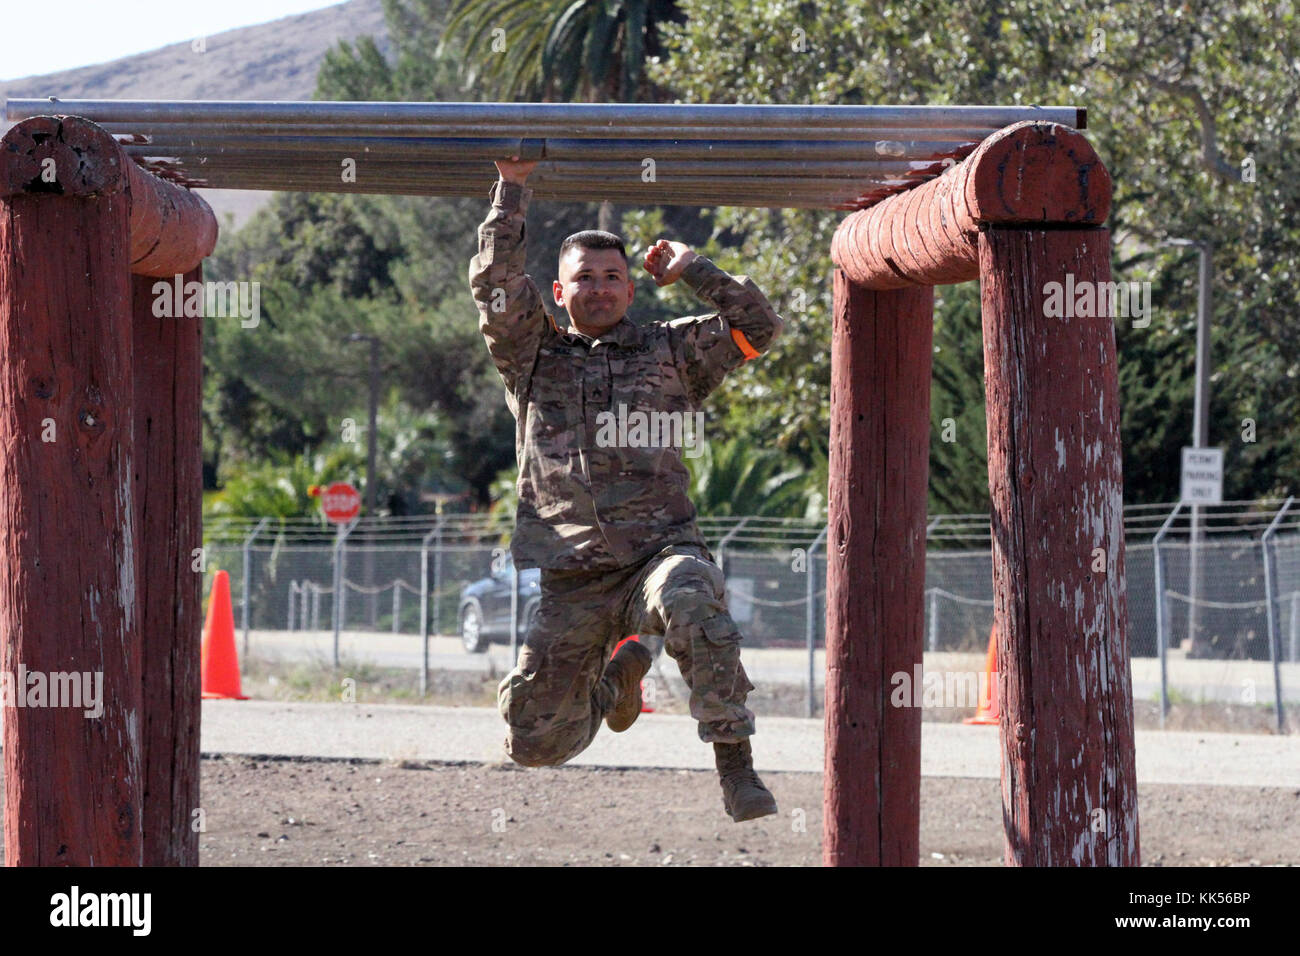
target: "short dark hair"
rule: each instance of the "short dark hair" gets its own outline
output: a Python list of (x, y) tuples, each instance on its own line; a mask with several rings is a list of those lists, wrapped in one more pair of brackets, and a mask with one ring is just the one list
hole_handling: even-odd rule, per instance
[(570, 235), (564, 239), (559, 250), (558, 261), (562, 261), (569, 250), (575, 247), (591, 249), (616, 249), (621, 253), (626, 266), (628, 258), (624, 242), (618, 235), (602, 230), (585, 230)]

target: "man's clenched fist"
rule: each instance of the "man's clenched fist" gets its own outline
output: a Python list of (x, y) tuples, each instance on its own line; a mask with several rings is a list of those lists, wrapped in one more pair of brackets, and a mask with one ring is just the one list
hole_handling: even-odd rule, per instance
[(666, 286), (676, 281), (688, 265), (699, 256), (683, 243), (661, 239), (647, 250), (644, 261), (645, 268), (652, 276), (658, 286)]

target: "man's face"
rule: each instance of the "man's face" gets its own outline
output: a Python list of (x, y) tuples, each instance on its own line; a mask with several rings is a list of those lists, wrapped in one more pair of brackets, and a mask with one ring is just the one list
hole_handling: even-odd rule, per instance
[(556, 304), (566, 309), (575, 328), (587, 334), (597, 335), (618, 323), (625, 315), (633, 296), (634, 285), (628, 276), (627, 265), (618, 249), (590, 249), (582, 247), (571, 247), (559, 264), (558, 279), (552, 288)]

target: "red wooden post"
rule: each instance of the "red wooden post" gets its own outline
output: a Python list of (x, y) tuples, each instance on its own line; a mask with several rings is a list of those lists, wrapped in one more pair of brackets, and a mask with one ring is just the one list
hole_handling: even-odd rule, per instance
[[(138, 865), (141, 861), (141, 662), (135, 550), (139, 537), (133, 493), (133, 397), (128, 200), (120, 175), (103, 170), (81, 189), (75, 149), (50, 149), (48, 170), (65, 195), (0, 190), (0, 447), (0, 636), (0, 666), (15, 695), (4, 708), (5, 850), (8, 865)], [(101, 712), (68, 704), (71, 694), (60, 694), (60, 706), (53, 706), (52, 683), (71, 684), (65, 674), (75, 674), (83, 692), (99, 687)], [(43, 706), (21, 696), (35, 688), (34, 680), (48, 685)]]
[[(1109, 234), (1105, 229), (1050, 230), (988, 228), (979, 238), (988, 415), (989, 482), (993, 508), (993, 567), (1003, 755), (1002, 780), (1007, 863), (1021, 865), (1139, 865), (1139, 851), (1130, 667), (1127, 644), (1120, 430), (1115, 334), (1110, 308), (1096, 309), (1095, 291), (1110, 281)], [(1092, 305), (1075, 297), (1086, 288)]]
[(826, 775), (824, 802), (823, 860), (828, 865), (918, 865), (921, 708), (891, 706), (892, 674), (905, 674), (910, 682), (923, 650), (926, 523), (930, 434), (929, 410), (934, 290), (917, 286), (891, 291), (870, 291), (857, 286), (837, 268), (834, 279), (827, 590)]
[[(197, 317), (156, 317), (154, 311), (156, 278), (136, 275), (132, 278), (135, 389), (136, 497), (141, 540), (149, 544), (138, 551), (139, 589), (143, 660), (144, 768), (144, 864), (198, 866), (198, 836), (192, 812), (199, 807), (200, 651), (202, 619), (202, 570), (193, 552), (202, 546), (201, 394), (203, 318)], [(203, 281), (201, 264), (184, 275), (184, 282)]]
[[(1138, 864), (1138, 838), (1130, 673), (1126, 633), (1118, 393), (1111, 317), (1062, 320), (1043, 315), (1048, 282), (1100, 283), (1109, 279), (1107, 234), (1097, 228), (1109, 212), (1112, 186), (1107, 171), (1083, 135), (1057, 125), (1029, 122), (1000, 130), (939, 178), (845, 218), (835, 234), (831, 252), (844, 277), (868, 289), (897, 290), (982, 278), (993, 525), (1007, 862), (1020, 864)], [(918, 750), (914, 764), (919, 779), (919, 742), (905, 722), (874, 724), (844, 700), (846, 680), (838, 675), (872, 652), (870, 633), (830, 601), (846, 584), (828, 580), (826, 860), (832, 863), (831, 842), (874, 841), (875, 819), (837, 809), (850, 792), (872, 801), (875, 766), (834, 738), (852, 731), (878, 736), (880, 753)], [(891, 506), (885, 478), (837, 506), (836, 487), (854, 477), (852, 458), (832, 458), (832, 563), (837, 532), (873, 526), (877, 509)], [(855, 371), (831, 387), (854, 390), (843, 404), (857, 408), (880, 383)], [(885, 699), (886, 669), (857, 667), (864, 698)], [(897, 610), (902, 622), (920, 618), (920, 590), (914, 607)], [(852, 590), (837, 599), (852, 610)], [(858, 587), (881, 586), (869, 576)]]
[[(16, 125), (0, 141), (0, 443), (0, 509), (0, 689), (6, 690), (4, 733), (6, 862), (10, 865), (126, 865), (197, 862), (188, 812), (197, 804), (197, 640), (173, 644), (175, 634), (195, 629), (197, 576), (188, 570), (198, 535), (198, 324), (133, 326), (131, 271), (168, 275), (194, 269), (216, 240), (215, 218), (202, 200), (137, 168), (103, 129), (77, 117), (36, 117)], [(150, 622), (149, 667), (142, 665), (141, 623)], [(161, 473), (173, 455), (171, 441), (180, 441), (176, 467)], [(164, 807), (145, 804), (165, 792)], [(154, 353), (174, 342), (170, 356)]]

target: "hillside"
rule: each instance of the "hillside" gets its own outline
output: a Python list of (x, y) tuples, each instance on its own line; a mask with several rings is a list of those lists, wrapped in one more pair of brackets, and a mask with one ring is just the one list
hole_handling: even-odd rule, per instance
[[(312, 98), (317, 69), (326, 51), (339, 41), (371, 33), (385, 49), (387, 33), (380, 0), (352, 0), (335, 6), (204, 37), (202, 52), (197, 52), (189, 40), (113, 61), (49, 74), (0, 81), (0, 98), (57, 96), (61, 98), (299, 100)], [(223, 221), (228, 212), (239, 225), (265, 200), (270, 193), (226, 190), (200, 190)]]

